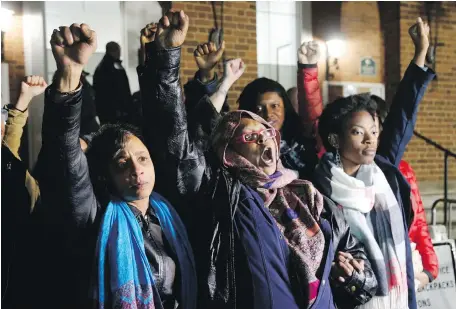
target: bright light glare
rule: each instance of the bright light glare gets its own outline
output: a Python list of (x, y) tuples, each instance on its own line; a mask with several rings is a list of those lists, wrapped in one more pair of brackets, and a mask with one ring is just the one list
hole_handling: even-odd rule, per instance
[(13, 22), (13, 19), (14, 11), (3, 8), (0, 8), (0, 27), (1, 31), (6, 32), (10, 30)]
[(334, 39), (326, 42), (327, 48), (328, 53), (330, 57), (339, 58), (345, 53), (345, 42), (342, 40), (338, 39)]

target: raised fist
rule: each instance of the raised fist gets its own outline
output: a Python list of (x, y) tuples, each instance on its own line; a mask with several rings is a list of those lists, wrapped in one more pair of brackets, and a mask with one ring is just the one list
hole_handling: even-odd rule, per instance
[(21, 85), (21, 95), (24, 95), (28, 97), (32, 98), (43, 93), (48, 85), (47, 84), (43, 77), (39, 76), (35, 76), (31, 75), (33, 76), (26, 76), (22, 82)]
[(141, 30), (140, 40), (141, 48), (143, 48), (144, 49), (146, 44), (149, 43), (153, 42), (155, 39), (156, 34), (158, 29), (158, 24), (156, 23), (151, 23), (147, 25), (146, 26), (146, 27)]
[(415, 46), (415, 51), (419, 53), (426, 53), (429, 47), (429, 36), (430, 28), (427, 22), (423, 22), (423, 20), (419, 17), (418, 16), (417, 20), (416, 24), (415, 24), (409, 28), (409, 35), (410, 35)]
[(55, 29), (52, 35), (50, 42), (52, 50), (58, 69), (60, 70), (68, 68), (76, 68), (82, 72), (83, 67), (88, 61), (90, 57), (95, 51), (97, 47), (97, 37), (95, 31), (91, 30), (87, 24), (80, 24), (75, 23), (68, 27), (59, 27), (59, 30)]
[(236, 59), (230, 60), (225, 63), (224, 72), (224, 79), (229, 81), (231, 85), (232, 84), (238, 80), (244, 72), (246, 67), (242, 59), (238, 58)]
[(185, 15), (184, 11), (176, 11), (172, 9), (160, 19), (158, 27), (158, 32), (157, 47), (161, 49), (167, 49), (171, 48), (180, 47), (184, 43), (187, 33), (189, 25), (189, 19), (187, 15)]
[(213, 42), (200, 45), (198, 45), (194, 52), (195, 60), (199, 69), (203, 71), (209, 71), (215, 68), (215, 67), (220, 60), (223, 54), (225, 47), (225, 42), (223, 41), (218, 50)]
[(299, 63), (304, 64), (315, 64), (318, 62), (320, 55), (320, 51), (319, 44), (315, 41), (311, 41), (309, 42), (304, 42), (300, 47), (298, 50), (298, 59)]

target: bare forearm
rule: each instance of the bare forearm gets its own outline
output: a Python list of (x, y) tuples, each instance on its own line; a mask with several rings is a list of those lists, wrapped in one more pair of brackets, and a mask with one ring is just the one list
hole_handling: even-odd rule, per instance
[(416, 50), (415, 53), (413, 60), (413, 61), (416, 65), (420, 67), (424, 67), (425, 65), (426, 53), (428, 52), (425, 50)]
[(56, 79), (54, 82), (57, 91), (61, 93), (66, 93), (75, 91), (78, 87), (80, 83), (80, 78), (82, 73), (82, 69), (73, 67), (68, 67), (58, 70)]
[(212, 103), (214, 107), (219, 113), (222, 109), (225, 99), (230, 88), (232, 84), (232, 83), (224, 79), (220, 84), (216, 92), (210, 96), (210, 100)]
[(14, 107), (18, 110), (23, 112), (27, 110), (30, 103), (33, 97), (29, 95), (21, 93), (17, 102)]
[(213, 69), (209, 69), (211, 70), (200, 70), (199, 73), (200, 81), (203, 83), (207, 83), (213, 80), (215, 76), (215, 70)]

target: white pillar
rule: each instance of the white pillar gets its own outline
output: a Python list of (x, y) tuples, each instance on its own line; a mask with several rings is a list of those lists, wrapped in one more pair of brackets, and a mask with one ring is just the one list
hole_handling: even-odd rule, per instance
[[(41, 1), (23, 1), (23, 26), (24, 48), (24, 57), (25, 75), (39, 75), (46, 78), (48, 74), (47, 69), (46, 46), (45, 27), (44, 13), (45, 11), (45, 2)], [(41, 131), (44, 102), (44, 94), (34, 97), (29, 107), (28, 131), (29, 161), (29, 168), (32, 169), (37, 159), (41, 146)]]

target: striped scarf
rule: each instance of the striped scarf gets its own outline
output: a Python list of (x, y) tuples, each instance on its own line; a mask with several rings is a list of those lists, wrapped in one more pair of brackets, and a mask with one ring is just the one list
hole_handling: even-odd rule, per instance
[(342, 207), (343, 212), (352, 232), (364, 245), (378, 282), (378, 287), (376, 295), (372, 300), (358, 308), (374, 308), (385, 309), (389, 308), (402, 309), (408, 309), (408, 295), (406, 269), (406, 254), (405, 239), (406, 235), (403, 226), (403, 213), (385, 176), (379, 167), (374, 163), (367, 165), (361, 165), (356, 177), (349, 176), (339, 167), (335, 163), (333, 154), (328, 152), (322, 158), (320, 163), (317, 167), (315, 178), (322, 192)]

